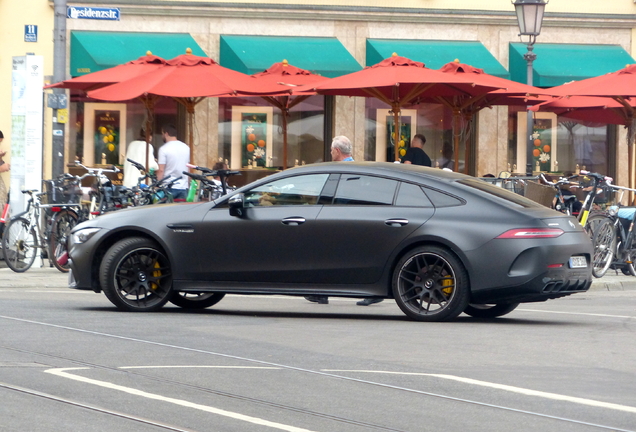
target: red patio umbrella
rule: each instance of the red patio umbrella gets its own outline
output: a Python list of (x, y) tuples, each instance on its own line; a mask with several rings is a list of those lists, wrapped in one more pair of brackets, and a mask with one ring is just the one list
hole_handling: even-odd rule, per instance
[(503, 87), (502, 86), (477, 84), (471, 77), (455, 76), (439, 71), (426, 68), (425, 64), (395, 55), (365, 69), (332, 79), (326, 82), (303, 87), (302, 90), (314, 91), (320, 94), (366, 97), (374, 97), (391, 106), (394, 117), (395, 126), (395, 160), (399, 160), (399, 116), (401, 108), (411, 105), (418, 99), (440, 97), (467, 96), (474, 97)]
[(305, 92), (301, 94), (296, 94), (296, 88), (309, 84), (320, 82), (324, 82), (326, 78), (322, 76), (314, 74), (309, 71), (290, 65), (286, 59), (281, 62), (273, 64), (270, 68), (262, 72), (252, 75), (254, 83), (254, 89), (259, 89), (259, 92), (272, 94), (262, 96), (268, 103), (281, 110), (282, 117), (283, 141), (283, 169), (287, 169), (288, 131), (288, 127), (287, 122), (290, 109), (297, 105), (313, 94)]
[(73, 78), (63, 81), (45, 86), (44, 89), (55, 88), (61, 88), (88, 91), (110, 85), (147, 73), (160, 67), (166, 63), (164, 59), (153, 55), (149, 52), (144, 56), (137, 59), (114, 67)]
[(636, 65), (629, 65), (618, 71), (595, 77), (575, 82), (567, 83), (560, 86), (549, 89), (550, 94), (557, 96), (593, 96), (610, 98), (622, 105), (625, 109), (628, 132), (628, 155), (629, 187), (633, 189), (636, 184), (635, 171), (634, 137), (635, 123), (634, 112), (632, 104), (628, 99), (636, 96)]
[(188, 143), (192, 153), (193, 139), (193, 122), (194, 106), (207, 97), (230, 96), (237, 94), (238, 89), (247, 92), (254, 89), (250, 76), (221, 66), (210, 58), (184, 54), (169, 60), (161, 67), (142, 75), (131, 78), (112, 85), (88, 92), (89, 97), (100, 100), (117, 101), (122, 101), (150, 95), (171, 97), (185, 106), (188, 113), (189, 138)]
[[(499, 89), (490, 92), (473, 95), (436, 96), (431, 101), (441, 103), (451, 109), (456, 127), (454, 135), (454, 151), (457, 156), (459, 150), (459, 133), (457, 133), (462, 115), (470, 123), (474, 114), (483, 109), (498, 105), (527, 105), (539, 103), (546, 99), (535, 96), (542, 91), (535, 87), (487, 74), (481, 69), (465, 64), (460, 63), (458, 59), (443, 66), (439, 71), (456, 76), (460, 76), (473, 81), (478, 84), (486, 86), (499, 87)], [(468, 160), (469, 148), (466, 144), (465, 151), (465, 160)], [(459, 167), (459, 159), (455, 157), (455, 172)]]

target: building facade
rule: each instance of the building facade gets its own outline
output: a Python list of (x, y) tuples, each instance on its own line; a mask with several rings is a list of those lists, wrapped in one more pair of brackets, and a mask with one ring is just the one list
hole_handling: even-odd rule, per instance
[[(190, 47), (195, 54), (210, 56), (221, 65), (252, 74), (284, 59), (294, 65), (328, 77), (346, 73), (373, 64), (394, 52), (436, 69), (456, 59), (496, 75), (525, 82), (524, 44), (520, 41), (514, 7), (506, 0), (475, 2), (452, 0), (357, 1), (353, 0), (233, 1), (178, 0), (98, 1), (68, 2), (69, 7), (120, 8), (120, 21), (67, 18), (68, 75), (77, 76), (139, 57), (149, 51), (166, 57)], [(633, 61), (635, 53), (636, 6), (633, 2), (578, 0), (564, 0), (547, 4), (541, 35), (537, 38), (534, 85), (546, 87), (614, 71)], [(453, 112), (441, 104), (423, 104), (403, 110), (400, 134), (407, 144), (416, 132), (427, 136), (426, 150), (434, 161), (444, 162), (443, 148), (460, 133), (462, 146), (457, 156), (461, 170), (478, 176), (524, 166), (524, 106), (494, 107), (483, 110), (453, 128)], [(355, 160), (385, 160), (391, 145), (392, 122), (388, 107), (373, 99), (313, 96), (290, 111), (289, 151), (285, 166), (327, 160), (331, 136), (345, 135), (353, 139)], [(257, 126), (266, 144), (259, 166), (283, 167), (280, 113), (259, 98), (207, 98), (195, 107), (192, 152), (196, 164), (210, 166), (219, 159), (227, 159), (233, 167), (244, 168), (250, 161), (245, 156), (246, 139), (240, 125)], [(574, 171), (578, 166), (613, 175), (619, 183), (627, 181), (627, 147), (625, 130), (621, 127), (571, 122), (543, 112), (535, 118), (540, 136), (541, 170), (557, 172)], [(95, 112), (118, 113), (119, 147), (111, 162), (122, 161), (126, 143), (134, 139), (146, 115), (140, 102), (110, 104), (88, 100), (80, 94), (71, 94), (70, 118), (66, 128), (66, 163), (81, 155), (87, 163), (102, 163), (102, 158), (93, 141), (104, 137), (95, 135)], [(26, 0), (34, 8), (20, 8), (1, 1), (4, 53), (36, 52), (44, 55), (47, 75), (52, 74), (52, 45), (53, 2)], [(184, 111), (175, 101), (163, 101), (155, 114), (155, 122), (177, 122), (186, 139)], [(18, 41), (24, 23), (23, 10), (32, 10), (40, 30), (40, 41), (34, 45)], [(45, 177), (50, 163), (50, 124), (44, 129)], [(10, 107), (1, 107), (0, 124), (10, 124)], [(165, 33), (181, 41), (172, 43), (157, 42)], [(5, 56), (0, 61), (0, 73), (9, 78)], [(11, 92), (5, 87), (2, 94), (8, 100)], [(50, 122), (50, 112), (45, 112), (45, 125)], [(138, 42), (120, 42), (127, 36)], [(108, 59), (112, 51), (123, 55)]]

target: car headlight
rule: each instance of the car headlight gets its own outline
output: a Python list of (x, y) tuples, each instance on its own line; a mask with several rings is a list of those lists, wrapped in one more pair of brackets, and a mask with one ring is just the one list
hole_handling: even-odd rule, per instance
[(74, 244), (81, 244), (86, 242), (98, 232), (102, 228), (85, 228), (73, 233), (72, 239)]

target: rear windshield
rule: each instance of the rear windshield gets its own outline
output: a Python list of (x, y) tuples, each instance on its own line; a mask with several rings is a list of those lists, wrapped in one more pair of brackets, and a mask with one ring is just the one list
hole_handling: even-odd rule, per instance
[(471, 178), (459, 180), (458, 183), (474, 188), (489, 194), (526, 208), (545, 208), (545, 207), (523, 196), (503, 188), (478, 179), (469, 179)]

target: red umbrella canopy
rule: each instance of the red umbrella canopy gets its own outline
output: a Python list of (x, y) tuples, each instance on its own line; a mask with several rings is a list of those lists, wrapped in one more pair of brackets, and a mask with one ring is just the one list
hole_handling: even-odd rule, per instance
[[(265, 71), (252, 75), (254, 87), (251, 92), (244, 91), (245, 93), (258, 94), (266, 93), (271, 96), (276, 95), (275, 92), (280, 91), (280, 95), (290, 94), (295, 93), (296, 89), (299, 87), (314, 83), (323, 82), (329, 79), (313, 73), (309, 71), (289, 64), (286, 59), (281, 62), (275, 63)], [(305, 96), (308, 93), (304, 92)]]
[(496, 105), (526, 105), (539, 103), (546, 100), (546, 97), (541, 98), (537, 96), (546, 92), (538, 88), (488, 74), (481, 69), (466, 64), (462, 64), (457, 60), (443, 66), (440, 71), (456, 76), (462, 76), (471, 80), (478, 84), (486, 85), (500, 88), (496, 90), (470, 98), (465, 100), (462, 104), (463, 106), (472, 105), (474, 110)]
[(210, 58), (186, 54), (167, 61), (165, 65), (150, 72), (88, 93), (89, 97), (101, 100), (118, 101), (129, 100), (148, 94), (179, 98), (189, 98), (233, 95), (241, 89), (252, 89), (252, 84), (248, 75), (223, 67)]
[(612, 97), (636, 97), (636, 65), (630, 65), (622, 69), (615, 72), (575, 82), (568, 83), (549, 89), (550, 94), (557, 96), (589, 96)]
[(564, 97), (552, 100), (534, 106), (530, 109), (535, 112), (542, 111), (553, 112), (558, 115), (578, 120), (590, 122), (623, 125), (629, 126), (633, 115), (634, 108), (636, 108), (636, 100), (632, 98), (625, 99), (626, 105), (611, 98), (601, 97), (571, 96), (573, 97)]
[(331, 79), (323, 83), (305, 86), (302, 90), (313, 90), (321, 94), (367, 97), (371, 96), (379, 99), (392, 106), (396, 105), (401, 107), (411, 103), (418, 97), (428, 97), (465, 95), (474, 96), (502, 88), (504, 86), (480, 84), (470, 77), (449, 74), (428, 68), (422, 63), (411, 60), (407, 58), (395, 55), (363, 70)]
[(148, 53), (148, 54), (130, 62), (107, 69), (95, 72), (46, 86), (44, 88), (60, 88), (73, 89), (87, 91), (92, 90), (116, 83), (147, 73), (160, 67), (166, 63), (166, 60)]

